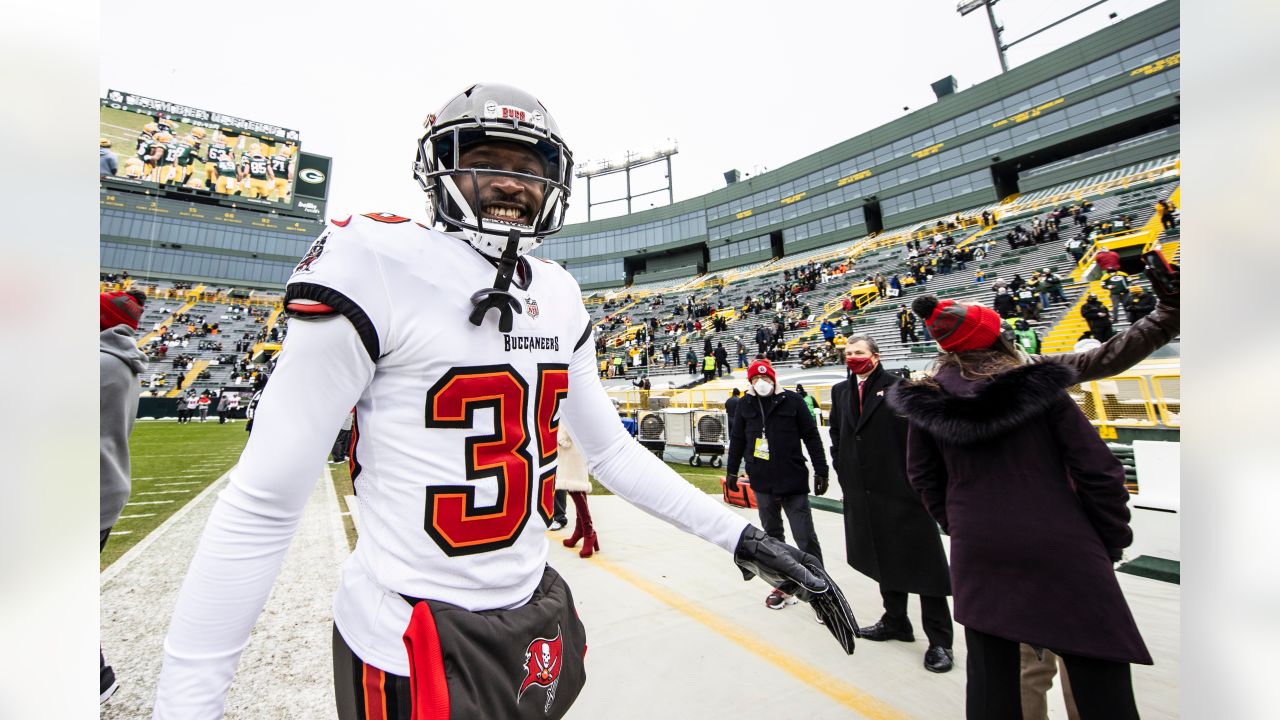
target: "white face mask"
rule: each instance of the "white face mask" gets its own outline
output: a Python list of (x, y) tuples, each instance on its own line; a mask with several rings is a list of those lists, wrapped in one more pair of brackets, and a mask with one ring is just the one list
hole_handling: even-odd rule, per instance
[(769, 379), (760, 378), (753, 381), (752, 386), (757, 394), (761, 396), (767, 396), (772, 394), (774, 390), (774, 385)]

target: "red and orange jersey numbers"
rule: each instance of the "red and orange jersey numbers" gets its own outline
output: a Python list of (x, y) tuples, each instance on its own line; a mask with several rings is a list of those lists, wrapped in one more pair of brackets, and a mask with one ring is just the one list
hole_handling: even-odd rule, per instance
[[(529, 384), (508, 364), (453, 369), (432, 387), (426, 398), (426, 428), (473, 428), (475, 409), (491, 408), (494, 432), (467, 437), (464, 446), (465, 477), (469, 481), (496, 477), (499, 491), (492, 506), (481, 507), (476, 504), (474, 484), (427, 487), (424, 529), (447, 555), (456, 556), (485, 552), (512, 546), (532, 514), (531, 495), (535, 492), (530, 440), (535, 439), (543, 463), (555, 457), (558, 424), (555, 420), (558, 404), (567, 393), (567, 366), (560, 364), (540, 364), (534, 407), (537, 426), (532, 434), (527, 426)], [(551, 518), (555, 471), (547, 471), (538, 478), (537, 508), (545, 523)]]

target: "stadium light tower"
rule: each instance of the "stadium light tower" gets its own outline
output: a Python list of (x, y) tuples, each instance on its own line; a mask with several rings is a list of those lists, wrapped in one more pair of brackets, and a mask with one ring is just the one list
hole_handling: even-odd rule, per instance
[(986, 9), (1003, 74), (1009, 70), (1005, 51), (1017, 44), (1026, 40), (1040, 33), (1105, 3), (1108, 0), (1098, 0), (1027, 35), (1012, 42), (1006, 44), (1002, 42), (1003, 26), (999, 25), (994, 14), (993, 7), (999, 0), (961, 0), (957, 6), (957, 11), (962, 17), (982, 7)]
[[(645, 152), (627, 151), (621, 159), (617, 159), (586, 162), (575, 171), (575, 176), (587, 179), (587, 201), (588, 221), (590, 221), (592, 208), (596, 205), (601, 205), (625, 200), (627, 204), (627, 214), (631, 213), (633, 199), (664, 191), (668, 192), (669, 204), (674, 202), (673, 197), (671, 163), (670, 157), (678, 152), (678, 143), (674, 140), (668, 139), (663, 143)], [(636, 168), (663, 161), (667, 162), (666, 187), (632, 195), (630, 172)], [(591, 178), (622, 172), (626, 174), (626, 191), (624, 197), (592, 202)]]

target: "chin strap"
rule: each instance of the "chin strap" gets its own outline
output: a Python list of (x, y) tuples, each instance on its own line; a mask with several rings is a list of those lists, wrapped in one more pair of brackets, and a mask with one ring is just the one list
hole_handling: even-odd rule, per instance
[(489, 309), (496, 309), (500, 310), (499, 330), (505, 333), (512, 329), (514, 319), (512, 309), (516, 313), (523, 313), (522, 304), (509, 291), (518, 258), (518, 247), (520, 239), (519, 229), (510, 229), (507, 243), (498, 263), (498, 271), (492, 288), (485, 288), (477, 291), (470, 297), (474, 307), (468, 318), (472, 325), (481, 326)]

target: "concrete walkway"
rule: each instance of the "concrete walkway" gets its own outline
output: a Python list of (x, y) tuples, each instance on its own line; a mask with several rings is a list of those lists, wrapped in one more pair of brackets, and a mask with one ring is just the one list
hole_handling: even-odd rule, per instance
[[(760, 580), (744, 582), (726, 552), (673, 528), (613, 496), (593, 496), (590, 502), (603, 550), (586, 560), (559, 542), (569, 531), (548, 532), (551, 564), (568, 580), (588, 633), (588, 684), (567, 717), (576, 719), (645, 720), (655, 717), (755, 720), (846, 718), (963, 718), (964, 630), (956, 626), (956, 670), (940, 676), (922, 669), (925, 641), (880, 644), (860, 641), (854, 656), (846, 656), (803, 603), (774, 612), (762, 604), (770, 588)], [(313, 495), (279, 579), (246, 652), (228, 702), (228, 718), (333, 718), (330, 654), (330, 603), (346, 547), (330, 483), (321, 481)], [(121, 689), (101, 717), (113, 719), (149, 717), (162, 642), (177, 591), (214, 497), (209, 495), (193, 501), (192, 508), (117, 570), (109, 567), (102, 589), (104, 646), (121, 679)], [(1178, 718), (1179, 586), (1121, 574), (1120, 581), (1157, 664), (1133, 669), (1139, 706), (1145, 719)], [(845, 565), (842, 518), (833, 512), (815, 512), (815, 524), (830, 568), (863, 625), (875, 622), (881, 609), (877, 586)], [(1056, 686), (1050, 696), (1051, 718), (1066, 718)], [(918, 606), (912, 601), (909, 614), (919, 630)], [(754, 519), (755, 511), (733, 510)]]
[[(228, 696), (226, 718), (248, 720), (303, 719), (336, 719), (333, 701), (331, 645), (332, 599), (337, 587), (340, 565), (348, 552), (333, 485), (326, 472), (314, 488), (277, 580), (253, 632)], [(156, 684), (163, 656), (163, 644), (178, 593), (218, 492), (227, 482), (225, 476), (103, 572), (100, 594), (102, 641), (107, 660), (114, 668), (121, 687), (100, 713), (103, 720), (134, 720), (151, 717)]]

